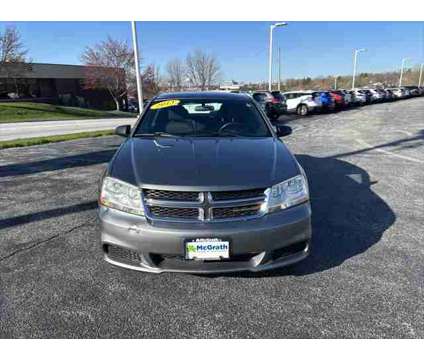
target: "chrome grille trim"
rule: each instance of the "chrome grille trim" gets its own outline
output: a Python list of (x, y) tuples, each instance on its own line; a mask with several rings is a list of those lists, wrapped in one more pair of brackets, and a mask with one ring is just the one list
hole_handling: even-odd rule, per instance
[[(212, 192), (197, 192), (199, 201), (184, 201), (160, 199), (147, 198), (143, 188), (143, 202), (145, 209), (146, 217), (151, 220), (177, 222), (220, 222), (227, 221), (246, 220), (260, 217), (265, 214), (262, 206), (265, 202), (266, 198), (265, 194), (249, 198), (242, 197), (236, 191), (226, 192), (235, 194), (235, 199), (217, 200), (213, 200), (213, 196)], [(187, 217), (183, 214), (192, 214), (195, 208), (198, 212), (198, 217), (193, 216)], [(214, 209), (225, 209), (227, 210), (215, 211), (216, 214), (220, 213), (220, 216), (214, 217)], [(243, 213), (248, 213), (247, 215), (237, 216), (229, 216), (232, 214), (237, 215), (238, 212)], [(251, 193), (257, 194), (260, 190), (254, 189)], [(174, 215), (172, 216), (161, 216), (160, 213)], [(257, 208), (256, 214), (254, 210), (250, 211), (249, 208), (256, 208)], [(178, 191), (172, 191), (174, 197), (179, 195), (174, 194)], [(250, 190), (239, 190), (246, 193)], [(162, 190), (161, 193), (166, 193), (166, 190)], [(177, 209), (181, 209), (180, 214)]]

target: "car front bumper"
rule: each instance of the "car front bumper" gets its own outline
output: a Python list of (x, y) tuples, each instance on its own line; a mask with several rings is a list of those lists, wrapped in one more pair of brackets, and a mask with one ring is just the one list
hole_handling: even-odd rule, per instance
[[(311, 229), (311, 209), (309, 202), (294, 207), (269, 214), (255, 219), (206, 223), (151, 222), (145, 218), (100, 206), (99, 215), (101, 230), (101, 242), (105, 260), (112, 264), (135, 270), (159, 273), (167, 271), (197, 273), (218, 273), (242, 271), (262, 271), (292, 264), (306, 258), (310, 251)], [(207, 238), (212, 237), (230, 241), (230, 259), (211, 261), (185, 260), (185, 243), (186, 239)]]

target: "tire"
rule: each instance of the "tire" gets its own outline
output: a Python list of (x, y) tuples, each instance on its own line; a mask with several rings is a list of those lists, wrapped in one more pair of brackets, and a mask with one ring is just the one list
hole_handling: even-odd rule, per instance
[(308, 109), (307, 105), (303, 104), (301, 104), (298, 106), (296, 111), (299, 116), (304, 116), (308, 115), (309, 110)]

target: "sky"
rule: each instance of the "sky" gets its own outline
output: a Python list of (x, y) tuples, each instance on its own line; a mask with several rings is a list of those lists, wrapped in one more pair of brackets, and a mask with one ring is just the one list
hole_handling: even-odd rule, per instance
[[(399, 70), (402, 57), (412, 58), (408, 64), (415, 65), (424, 62), (424, 22), (300, 22), (292, 21), (285, 27), (274, 29), (274, 55), (281, 47), (282, 71), (282, 78), (296, 78), (335, 75), (347, 75), (352, 73), (352, 53), (354, 48), (367, 48), (366, 52), (360, 54), (358, 61), (358, 72), (374, 72)], [(221, 65), (221, 80), (252, 81), (266, 81), (268, 74), (268, 55), (269, 25), (273, 22), (137, 22), (140, 51), (144, 65), (151, 63), (159, 65), (164, 73), (166, 64), (171, 59), (177, 57), (184, 59), (189, 52), (199, 48), (212, 53), (217, 57)], [(109, 36), (132, 43), (130, 22), (0, 22), (0, 32), (8, 25), (14, 25), (20, 32), (33, 62), (73, 64), (80, 64), (80, 55), (84, 48), (105, 39)], [(275, 57), (275, 70), (277, 62)]]

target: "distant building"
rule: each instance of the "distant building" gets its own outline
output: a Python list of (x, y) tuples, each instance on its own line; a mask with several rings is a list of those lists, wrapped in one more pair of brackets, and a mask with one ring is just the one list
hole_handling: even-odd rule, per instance
[(235, 81), (230, 81), (228, 82), (224, 82), (224, 83), (220, 85), (219, 90), (224, 91), (232, 92), (236, 92), (240, 91), (241, 85)]
[(80, 65), (49, 64), (37, 63), (33, 63), (28, 65), (8, 64), (2, 65), (4, 69), (0, 69), (0, 102), (7, 101), (30, 101), (56, 103), (71, 106), (78, 106), (103, 109), (114, 109), (115, 105), (111, 96), (106, 89), (87, 89), (84, 85), (85, 74), (87, 67)]

